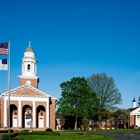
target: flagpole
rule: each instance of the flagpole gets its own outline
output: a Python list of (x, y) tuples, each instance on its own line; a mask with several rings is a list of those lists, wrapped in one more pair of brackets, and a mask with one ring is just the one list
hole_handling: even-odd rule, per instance
[(9, 39), (8, 44), (8, 133), (10, 133), (10, 43), (11, 39)]

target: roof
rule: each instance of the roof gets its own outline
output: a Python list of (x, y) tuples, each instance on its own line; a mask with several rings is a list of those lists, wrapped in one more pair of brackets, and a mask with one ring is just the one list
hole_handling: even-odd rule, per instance
[[(10, 91), (10, 96), (13, 97), (30, 97), (45, 98), (50, 98), (54, 100), (57, 100), (57, 98), (53, 96), (38, 89), (34, 87), (29, 85), (30, 84), (25, 84), (23, 85), (18, 87), (11, 90)], [(1, 97), (8, 96), (8, 91), (7, 91), (3, 93), (2, 92)], [(33, 93), (31, 94), (26, 94), (28, 93)]]
[(31, 52), (35, 54), (35, 53), (32, 47), (31, 48), (30, 46), (26, 48), (25, 52)]
[(139, 107), (132, 108), (128, 108), (128, 110), (132, 111), (140, 107), (138, 106)]
[(134, 98), (132, 102), (136, 102), (135, 97)]

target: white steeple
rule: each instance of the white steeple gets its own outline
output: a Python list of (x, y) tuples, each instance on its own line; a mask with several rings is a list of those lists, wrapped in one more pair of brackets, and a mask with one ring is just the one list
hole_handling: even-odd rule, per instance
[(24, 57), (22, 59), (22, 76), (25, 77), (29, 77), (36, 78), (36, 76), (37, 68), (36, 70), (37, 64), (37, 60), (35, 58), (35, 53), (33, 49), (31, 47), (31, 42), (29, 42), (29, 45), (26, 49), (24, 53)]
[(37, 76), (37, 61), (35, 57), (35, 53), (31, 46), (31, 42), (29, 42), (29, 45), (24, 52), (24, 57), (22, 59), (22, 72), (21, 76), (17, 76), (19, 77), (20, 86), (26, 84), (30, 85), (36, 88), (38, 88), (39, 78)]
[(136, 107), (136, 103), (135, 96), (132, 102), (132, 108), (135, 108)]

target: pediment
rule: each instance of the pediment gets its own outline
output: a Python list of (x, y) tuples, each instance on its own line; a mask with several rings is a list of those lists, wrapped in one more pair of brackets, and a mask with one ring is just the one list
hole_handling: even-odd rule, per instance
[(28, 87), (21, 88), (17, 90), (13, 90), (15, 91), (11, 92), (11, 95), (21, 95), (34, 96), (42, 96), (43, 94), (39, 92), (38, 91), (31, 88), (27, 86)]
[(140, 115), (140, 107), (137, 107), (137, 108), (130, 112), (130, 115)]
[[(10, 91), (10, 96), (17, 96), (22, 97), (23, 95), (23, 97), (27, 96), (30, 97), (28, 96), (33, 97), (45, 97), (43, 98), (48, 97), (49, 97), (55, 100), (56, 100), (58, 99), (53, 96), (51, 96), (51, 95), (36, 88), (27, 84), (20, 86), (11, 90)], [(8, 96), (8, 91), (6, 92), (1, 94), (1, 96)]]

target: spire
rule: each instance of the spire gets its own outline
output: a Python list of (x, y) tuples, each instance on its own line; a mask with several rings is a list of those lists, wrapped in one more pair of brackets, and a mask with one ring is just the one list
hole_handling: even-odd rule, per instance
[(136, 102), (135, 97), (134, 97), (132, 102)]
[(132, 108), (135, 108), (136, 106), (136, 101), (134, 96), (132, 103)]
[(29, 47), (31, 47), (31, 41), (29, 41)]

